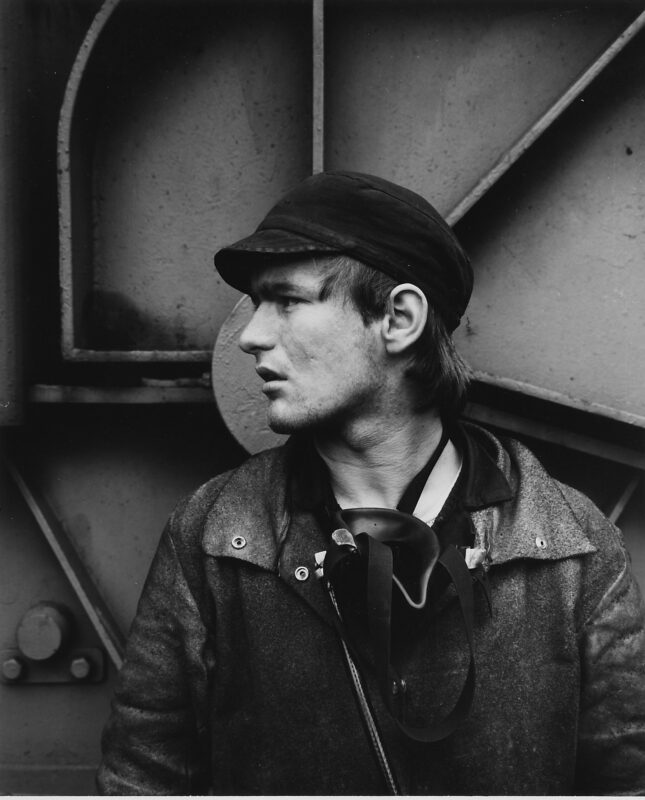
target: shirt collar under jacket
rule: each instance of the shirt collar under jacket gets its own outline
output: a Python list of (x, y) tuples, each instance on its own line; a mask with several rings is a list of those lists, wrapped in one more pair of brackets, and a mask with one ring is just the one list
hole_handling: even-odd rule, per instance
[[(494, 453), (489, 453), (486, 448), (486, 442), (475, 438), (465, 425), (456, 425), (449, 435), (463, 458), (462, 474), (459, 485), (463, 507), (470, 512), (513, 498), (514, 493), (508, 481), (496, 462)], [(309, 438), (294, 436), (287, 442), (288, 458), (288, 469), (290, 476), (291, 500), (293, 507), (303, 510), (318, 511), (324, 502), (326, 488), (329, 479), (326, 466)]]

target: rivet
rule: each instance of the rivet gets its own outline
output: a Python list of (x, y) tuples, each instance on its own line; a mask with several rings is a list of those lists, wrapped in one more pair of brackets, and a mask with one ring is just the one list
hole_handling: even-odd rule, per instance
[(307, 580), (309, 576), (309, 571), (307, 567), (303, 566), (300, 566), (295, 569), (295, 576), (297, 580), (302, 582)]
[(238, 549), (238, 550), (243, 548), (247, 545), (246, 539), (242, 536), (235, 536), (232, 540), (231, 545), (232, 543), (233, 548)]
[(70, 675), (77, 680), (81, 680), (85, 679), (90, 675), (91, 669), (91, 665), (87, 658), (83, 657), (79, 657), (72, 660), (70, 664)]
[(23, 664), (16, 658), (10, 658), (2, 663), (2, 672), (3, 676), (6, 680), (15, 681), (19, 680), (23, 674)]
[(547, 543), (544, 538), (537, 536), (535, 542), (536, 546), (540, 549), (544, 549), (547, 547)]

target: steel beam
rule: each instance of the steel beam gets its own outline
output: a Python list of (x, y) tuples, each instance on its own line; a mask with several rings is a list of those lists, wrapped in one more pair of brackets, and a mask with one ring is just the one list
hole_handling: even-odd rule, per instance
[(592, 82), (645, 26), (645, 10), (634, 21), (551, 106), (529, 129), (525, 134), (506, 151), (486, 174), (447, 216), (448, 224), (453, 225), (465, 215), (497, 182), (510, 168), (563, 113), (582, 93)]
[(615, 505), (609, 514), (608, 517), (612, 523), (616, 524), (632, 497), (641, 479), (641, 475), (637, 473), (630, 481), (626, 487)]
[(645, 470), (645, 454), (625, 447), (580, 434), (549, 424), (533, 420), (508, 412), (469, 402), (464, 413), (464, 417), (473, 421), (498, 428), (511, 433), (526, 436), (618, 463), (627, 465), (640, 470)]
[(324, 0), (313, 0), (312, 5), (312, 136), (312, 174), (318, 173), (324, 170)]

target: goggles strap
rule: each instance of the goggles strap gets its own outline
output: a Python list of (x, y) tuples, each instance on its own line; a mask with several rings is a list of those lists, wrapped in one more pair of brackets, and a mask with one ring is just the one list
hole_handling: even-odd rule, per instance
[[(366, 598), (368, 632), (377, 681), (388, 710), (404, 734), (415, 741), (428, 743), (438, 741), (450, 735), (469, 713), (474, 696), (476, 672), (474, 653), (474, 607), (473, 580), (462, 553), (452, 544), (444, 547), (437, 562), (444, 570), (456, 589), (470, 655), (468, 670), (461, 692), (453, 708), (444, 718), (425, 727), (410, 726), (406, 720), (405, 697), (405, 682), (397, 674), (391, 663), (392, 639), (391, 635), (392, 613), (393, 557), (390, 545), (366, 533), (356, 533), (356, 547), (333, 546), (326, 552), (324, 574), (331, 589), (348, 559), (359, 558), (361, 552), (367, 561), (367, 575)], [(449, 439), (445, 425), (439, 443), (428, 462), (409, 484), (397, 505), (397, 510), (405, 514), (412, 515), (431, 472), (442, 454)], [(328, 483), (326, 508), (328, 519), (333, 527), (345, 530), (346, 526), (341, 510)], [(339, 618), (336, 626), (345, 645), (356, 660), (357, 655), (337, 605)], [(428, 527), (428, 535), (436, 536), (435, 531)]]
[(391, 664), (392, 555), (391, 550), (387, 545), (365, 535), (368, 559), (367, 607), (369, 633), (376, 672), (382, 695), (390, 712), (403, 732), (413, 740), (426, 743), (439, 741), (449, 736), (467, 716), (473, 702), (476, 677), (473, 630), (474, 624), (474, 599), (472, 578), (461, 553), (453, 546), (447, 547), (440, 556), (438, 562), (446, 571), (455, 587), (460, 606), (470, 657), (468, 671), (460, 694), (453, 709), (441, 720), (425, 727), (409, 726), (405, 719), (405, 684), (398, 676)]

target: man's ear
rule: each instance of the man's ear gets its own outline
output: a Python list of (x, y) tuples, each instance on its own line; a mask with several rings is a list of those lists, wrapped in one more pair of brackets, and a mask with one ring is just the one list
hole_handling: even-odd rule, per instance
[(428, 303), (424, 293), (416, 285), (405, 283), (396, 286), (391, 292), (388, 301), (388, 310), (383, 318), (381, 331), (386, 351), (391, 354), (402, 353), (414, 343), (421, 335), (425, 327), (428, 315)]

